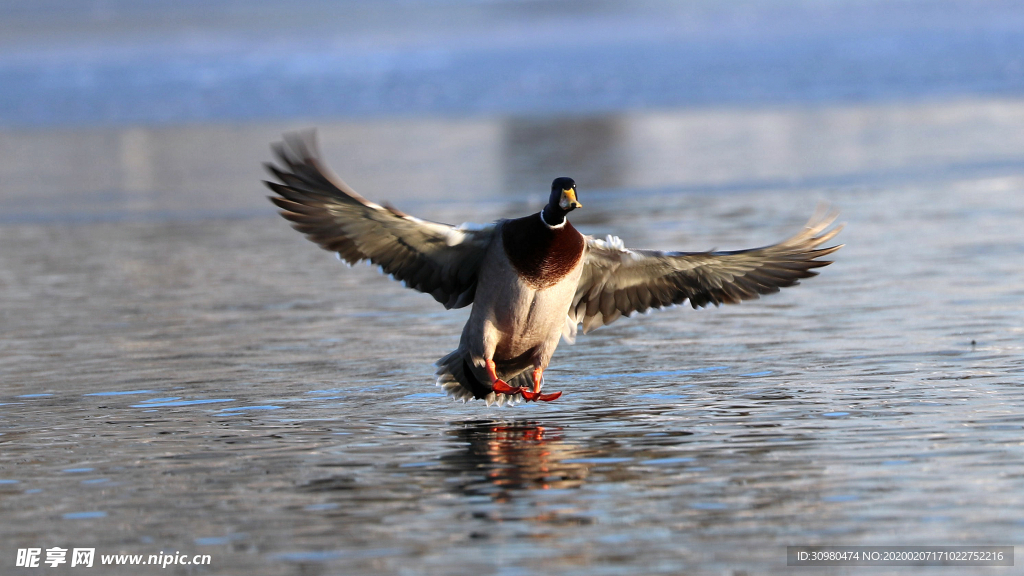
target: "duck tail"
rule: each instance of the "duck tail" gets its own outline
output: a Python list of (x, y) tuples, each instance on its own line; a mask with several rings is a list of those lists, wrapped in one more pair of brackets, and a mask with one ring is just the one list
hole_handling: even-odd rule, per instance
[(471, 358), (464, 351), (457, 349), (435, 362), (438, 367), (436, 385), (442, 387), (448, 395), (457, 400), (468, 401), (475, 399), (483, 399), (487, 405), (496, 404), (500, 406), (506, 403), (513, 404), (520, 398), (517, 394), (513, 399), (503, 394), (495, 394), (489, 385), (480, 381), (474, 374), (470, 367)]

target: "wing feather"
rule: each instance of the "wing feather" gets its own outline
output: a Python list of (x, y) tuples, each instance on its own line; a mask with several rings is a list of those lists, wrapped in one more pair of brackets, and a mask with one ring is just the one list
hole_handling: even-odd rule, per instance
[(829, 229), (837, 213), (817, 213), (801, 232), (778, 244), (749, 250), (697, 252), (668, 252), (626, 249), (616, 237), (601, 241), (588, 236), (584, 268), (569, 315), (569, 322), (574, 326), (582, 324), (584, 333), (612, 322), (619, 317), (689, 301), (693, 309), (709, 305), (732, 304), (777, 292), (782, 288), (798, 284), (799, 280), (818, 274), (814, 270), (833, 262), (819, 259), (838, 250), (842, 245), (818, 248), (841, 231), (842, 225)]
[(459, 227), (417, 219), (389, 206), (382, 206), (365, 199), (322, 165), (313, 132), (286, 135), (283, 141), (272, 146), (279, 165), (269, 163), (264, 166), (276, 181), (263, 182), (275, 193), (270, 199), (294, 228), (325, 249), (337, 253), (341, 259), (351, 264), (367, 260), (377, 265), (385, 272), (409, 287), (429, 294), (448, 308), (463, 307), (473, 302), (481, 262), (494, 235), (495, 226), (464, 225)]

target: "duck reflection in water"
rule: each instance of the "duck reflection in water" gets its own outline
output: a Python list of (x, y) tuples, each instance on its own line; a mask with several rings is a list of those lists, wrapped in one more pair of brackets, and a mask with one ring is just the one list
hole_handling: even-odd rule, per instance
[(570, 461), (580, 456), (581, 448), (565, 440), (561, 427), (544, 426), (533, 422), (470, 421), (449, 432), (464, 443), (464, 448), (441, 457), (442, 468), (458, 480), (453, 482), (461, 493), (471, 496), (485, 495), (497, 502), (507, 502), (513, 500), (515, 491), (577, 488), (583, 484), (588, 474), (588, 465)]

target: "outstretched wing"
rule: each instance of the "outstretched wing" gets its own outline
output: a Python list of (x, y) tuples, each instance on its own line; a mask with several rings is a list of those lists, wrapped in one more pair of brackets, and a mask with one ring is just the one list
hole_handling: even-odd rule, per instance
[(832, 262), (817, 259), (840, 249), (841, 245), (817, 249), (841, 230), (841, 226), (827, 230), (837, 215), (833, 213), (813, 218), (800, 233), (778, 244), (754, 249), (723, 252), (668, 252), (626, 249), (618, 238), (610, 237), (605, 241), (587, 237), (588, 250), (582, 274), (568, 319), (570, 329), (567, 336), (571, 339), (578, 324), (582, 323), (584, 333), (612, 322), (621, 316), (690, 301), (694, 309), (709, 304), (730, 304), (776, 292), (781, 288), (797, 284), (799, 279), (817, 275), (812, 269), (826, 266)]
[(286, 135), (283, 142), (272, 146), (281, 166), (268, 163), (264, 166), (279, 182), (265, 181), (266, 185), (278, 195), (269, 197), (281, 210), (280, 214), (292, 223), (293, 227), (326, 250), (333, 251), (350, 264), (368, 259), (408, 287), (430, 294), (447, 308), (459, 308), (472, 303), (481, 262), (494, 234), (495, 225), (480, 227), (471, 225), (453, 226), (422, 220), (405, 214), (389, 206), (382, 206), (366, 200), (321, 164), (313, 132)]

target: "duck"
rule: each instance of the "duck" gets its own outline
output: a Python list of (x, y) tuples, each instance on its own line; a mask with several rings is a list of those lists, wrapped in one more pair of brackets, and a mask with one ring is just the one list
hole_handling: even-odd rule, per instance
[(437, 361), (436, 384), (457, 401), (484, 400), (485, 405), (556, 400), (562, 392), (543, 393), (544, 374), (561, 339), (574, 344), (579, 329), (585, 334), (623, 317), (687, 303), (695, 309), (756, 299), (813, 276), (833, 261), (821, 259), (843, 246), (819, 247), (841, 232), (842, 225), (832, 227), (838, 212), (819, 210), (801, 231), (777, 244), (746, 250), (690, 252), (628, 249), (619, 238), (608, 235), (604, 240), (579, 233), (567, 217), (582, 206), (575, 181), (568, 177), (554, 178), (546, 205), (539, 212), (484, 224), (450, 225), (417, 218), (389, 205), (368, 201), (332, 172), (322, 161), (314, 132), (288, 133), (271, 147), (277, 161), (263, 164), (272, 178), (264, 181), (281, 216), (308, 239), (350, 265), (367, 260), (407, 287), (428, 294), (448, 310), (472, 306), (457, 348)]

